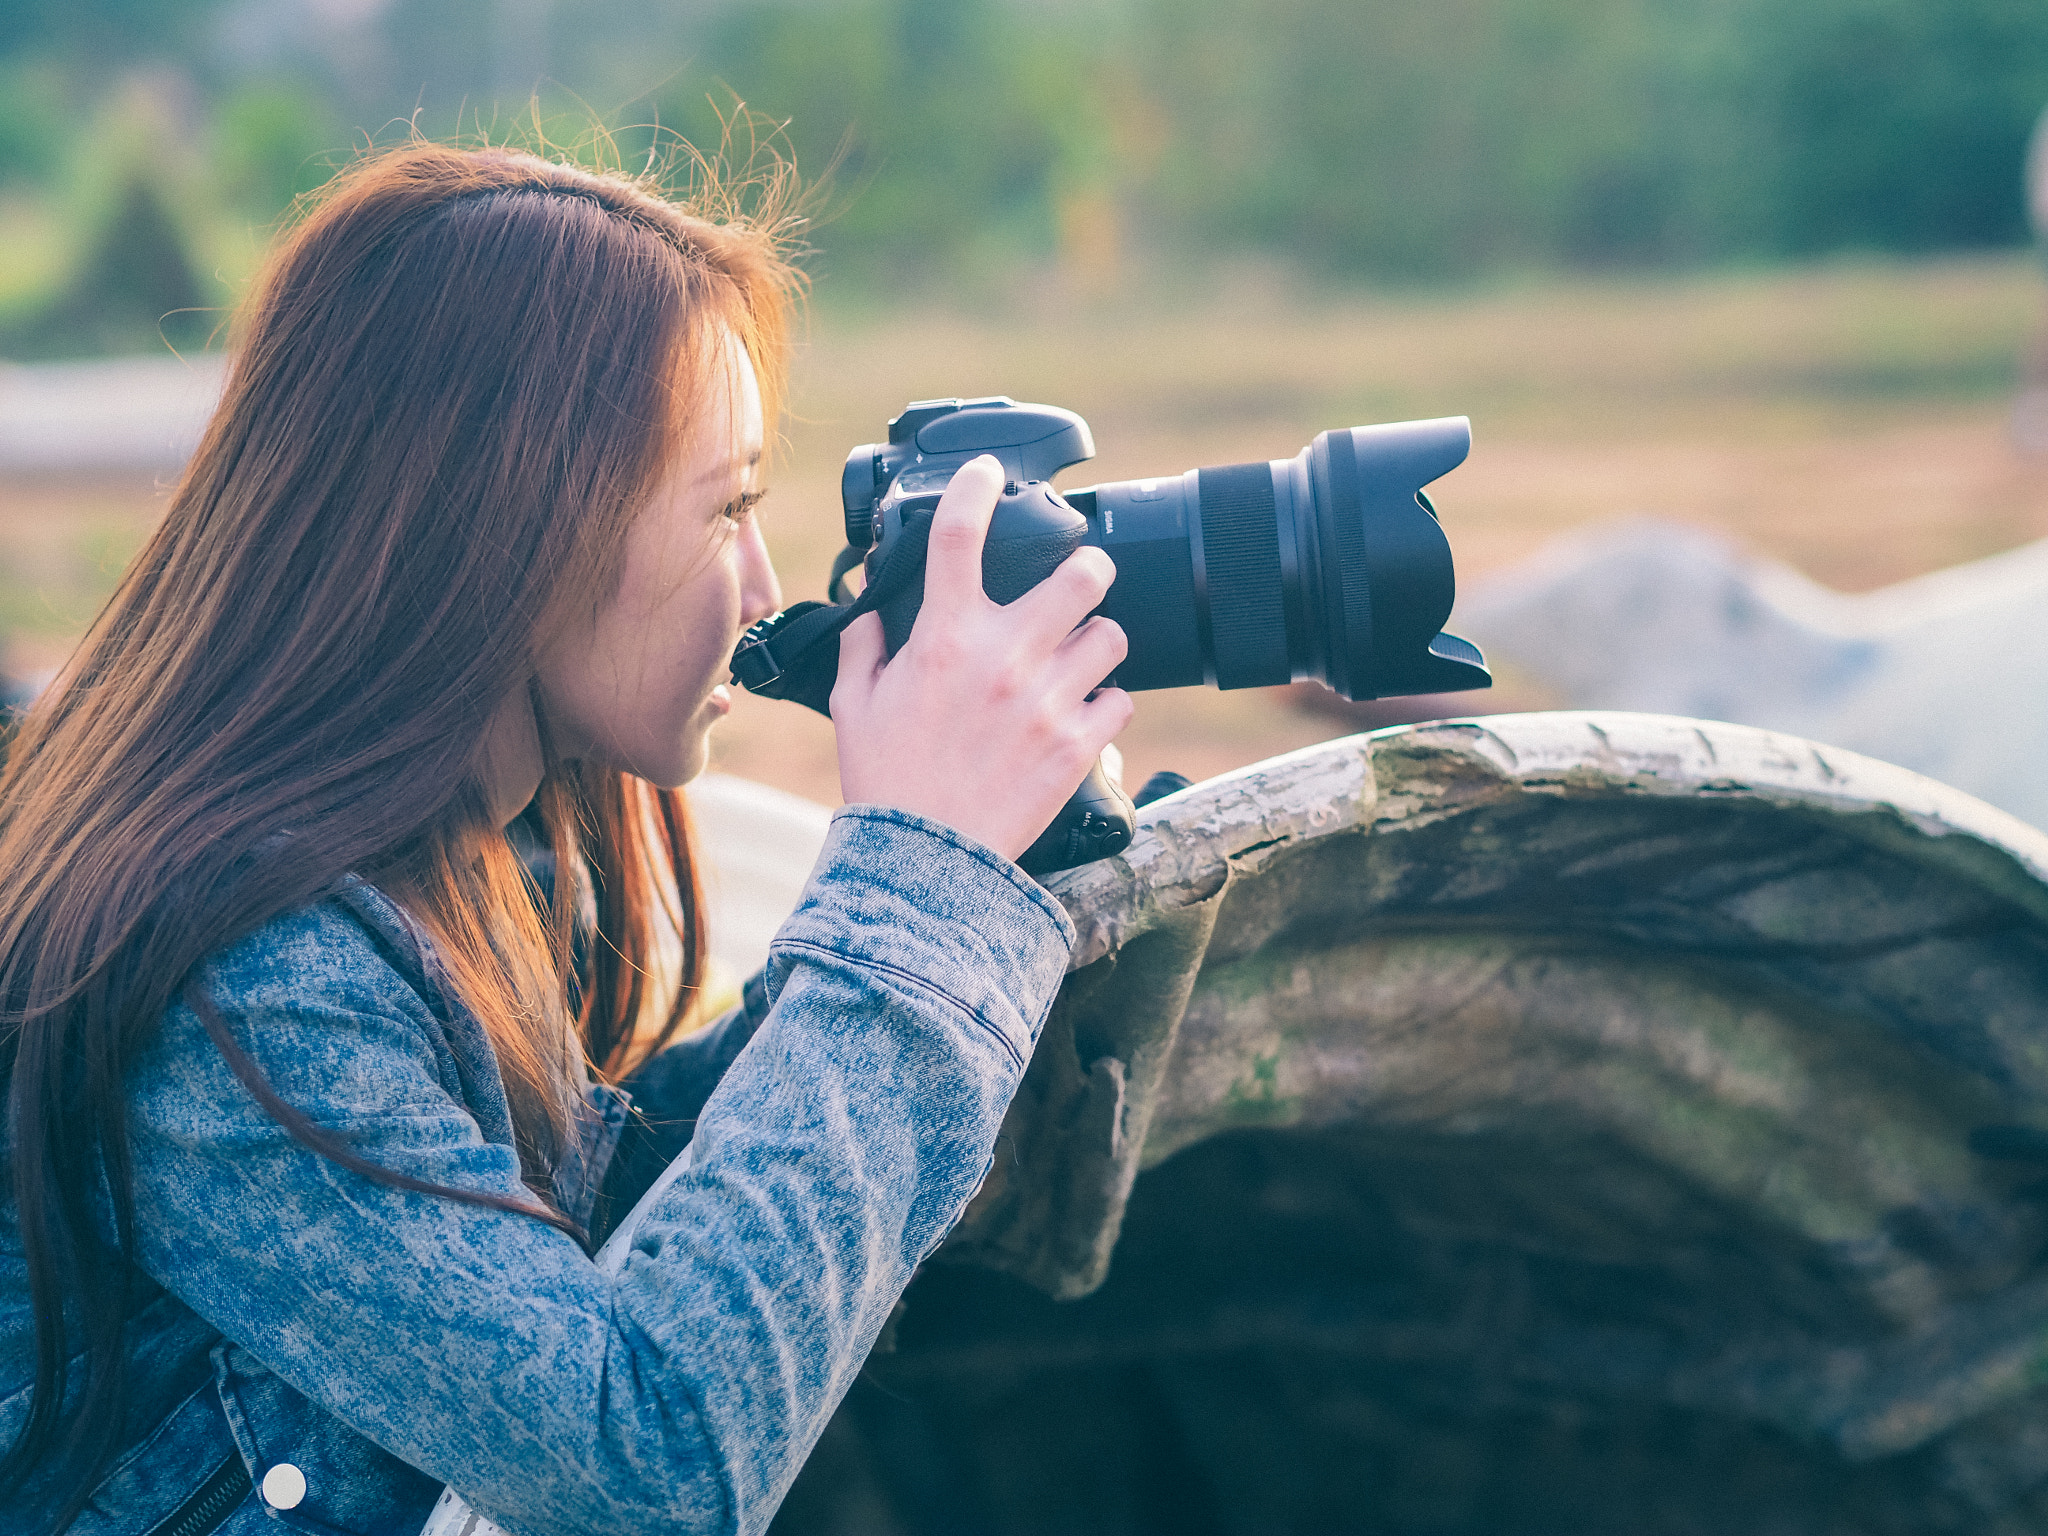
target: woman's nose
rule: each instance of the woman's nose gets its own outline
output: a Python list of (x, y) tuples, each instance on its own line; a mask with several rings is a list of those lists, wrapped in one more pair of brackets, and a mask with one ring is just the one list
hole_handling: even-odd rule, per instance
[(757, 520), (749, 520), (744, 528), (741, 553), (742, 626), (748, 626), (779, 611), (782, 605), (779, 583)]

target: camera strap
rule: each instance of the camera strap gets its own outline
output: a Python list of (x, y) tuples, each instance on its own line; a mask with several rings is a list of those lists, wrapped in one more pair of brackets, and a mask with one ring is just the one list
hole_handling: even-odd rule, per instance
[[(906, 519), (890, 553), (854, 601), (842, 604), (803, 600), (749, 628), (731, 658), (732, 681), (760, 696), (796, 701), (830, 718), (829, 698), (838, 674), (838, 636), (852, 620), (875, 609), (922, 577), (931, 519)], [(841, 579), (861, 558), (850, 546), (835, 563), (832, 588), (842, 590)]]

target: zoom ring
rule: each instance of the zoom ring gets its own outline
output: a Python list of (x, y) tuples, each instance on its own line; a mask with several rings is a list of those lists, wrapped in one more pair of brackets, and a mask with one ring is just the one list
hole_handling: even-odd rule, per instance
[(1262, 462), (1202, 468), (1198, 472), (1202, 541), (1216, 684), (1225, 689), (1288, 683), (1291, 679), (1274, 493), (1270, 465)]

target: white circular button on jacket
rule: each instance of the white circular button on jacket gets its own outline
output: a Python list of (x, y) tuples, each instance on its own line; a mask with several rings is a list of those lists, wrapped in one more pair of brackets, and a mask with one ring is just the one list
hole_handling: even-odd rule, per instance
[(264, 1474), (260, 1487), (261, 1496), (270, 1507), (281, 1510), (289, 1510), (301, 1503), (307, 1493), (307, 1481), (301, 1469), (288, 1461), (274, 1465)]

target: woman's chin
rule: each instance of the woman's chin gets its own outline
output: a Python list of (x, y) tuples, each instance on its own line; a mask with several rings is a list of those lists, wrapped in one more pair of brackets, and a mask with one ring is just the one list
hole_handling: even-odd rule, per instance
[(727, 711), (706, 703), (683, 725), (679, 738), (666, 743), (643, 742), (638, 750), (621, 752), (618, 767), (659, 789), (678, 788), (701, 775), (708, 766), (710, 732)]
[(670, 787), (677, 787), (700, 776), (708, 766), (711, 734), (718, 723), (726, 717), (732, 708), (729, 688), (722, 684), (713, 688), (690, 722), (686, 730), (679, 765), (680, 775)]
[(694, 727), (677, 757), (670, 766), (672, 775), (661, 784), (661, 788), (678, 788), (700, 776), (707, 769), (709, 758), (709, 737), (712, 720), (705, 720), (702, 724)]
[(699, 749), (684, 766), (680, 775), (668, 788), (679, 788), (701, 776), (708, 766), (708, 749)]

